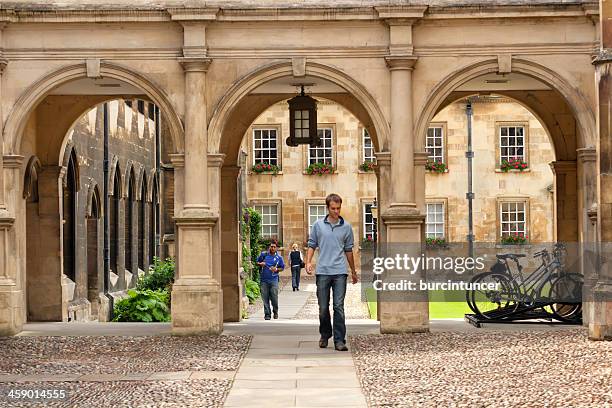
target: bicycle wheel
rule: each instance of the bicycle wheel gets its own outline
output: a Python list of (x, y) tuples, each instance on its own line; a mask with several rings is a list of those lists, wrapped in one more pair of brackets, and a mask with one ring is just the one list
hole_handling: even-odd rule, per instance
[(483, 288), (479, 289), (475, 289), (471, 291), (471, 302), (474, 308), (476, 314), (487, 319), (491, 319), (503, 317), (516, 311), (519, 305), (517, 301), (518, 293), (516, 286), (507, 275), (499, 273), (484, 273), (477, 276), (479, 278), (473, 283), (487, 284), (492, 285), (494, 289)]
[(570, 273), (559, 276), (552, 284), (550, 294), (554, 302), (551, 306), (552, 314), (554, 318), (560, 321), (567, 322), (578, 323), (582, 321), (582, 298), (583, 276), (576, 273)]
[[(478, 314), (478, 312), (472, 301), (472, 290), (466, 290), (465, 297), (466, 295), (466, 302), (471, 310), (476, 314)], [(489, 272), (484, 272), (474, 276), (470, 281), (470, 284), (476, 282), (480, 279), (485, 275), (491, 273)]]

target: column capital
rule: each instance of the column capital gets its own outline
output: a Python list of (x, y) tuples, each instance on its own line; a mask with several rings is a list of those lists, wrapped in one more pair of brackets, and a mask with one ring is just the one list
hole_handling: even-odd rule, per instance
[(582, 163), (591, 162), (595, 162), (597, 158), (597, 154), (596, 149), (595, 147), (588, 147), (584, 148), (580, 148), (576, 150), (577, 154), (578, 162)]
[(178, 59), (183, 68), (184, 72), (202, 72), (206, 73), (208, 71), (209, 67), (212, 62), (212, 58), (204, 58), (202, 57), (194, 58), (183, 57)]
[(385, 152), (375, 152), (374, 154), (376, 158), (376, 161), (377, 167), (386, 166), (388, 166), (387, 167), (391, 165), (391, 152), (387, 151), (383, 151)]
[(414, 163), (415, 167), (421, 166), (425, 166), (427, 162), (429, 157), (429, 153), (427, 152), (415, 152), (414, 155)]
[(184, 153), (172, 153), (174, 154), (169, 154), (170, 162), (172, 163), (172, 167), (175, 168), (184, 168), (185, 158), (185, 157)]
[(573, 160), (564, 160), (560, 161), (554, 161), (549, 164), (552, 170), (555, 175), (561, 174), (574, 173), (577, 171), (577, 162)]
[(15, 221), (15, 217), (6, 210), (7, 209), (0, 208), (0, 230), (7, 230), (11, 228)]
[(210, 153), (207, 155), (208, 161), (208, 167), (212, 167), (221, 168), (225, 159), (226, 154), (218, 153)]
[(3, 158), (3, 167), (6, 168), (20, 168), (23, 163), (24, 159), (24, 156), (18, 155), (4, 155)]
[(0, 75), (1, 75), (5, 72), (6, 68), (8, 65), (9, 61), (5, 58), (0, 58)]
[(404, 56), (392, 55), (390, 56), (386, 56), (385, 59), (387, 66), (391, 71), (396, 70), (413, 70), (416, 63), (419, 57), (406, 55)]
[(218, 214), (209, 211), (205, 213), (195, 214), (189, 211), (184, 211), (178, 216), (174, 217), (175, 222), (177, 227), (194, 229), (200, 229), (213, 228), (217, 222), (219, 218)]
[(427, 6), (411, 5), (398, 5), (394, 6), (379, 6), (374, 8), (378, 14), (378, 17), (384, 21), (387, 25), (412, 25), (419, 19), (423, 18), (424, 14), (428, 7)]

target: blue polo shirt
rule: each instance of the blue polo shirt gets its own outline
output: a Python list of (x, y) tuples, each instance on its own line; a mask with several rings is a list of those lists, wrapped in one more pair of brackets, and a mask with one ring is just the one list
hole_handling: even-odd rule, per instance
[(275, 266), (280, 269), (284, 269), (285, 265), (282, 257), (277, 253), (273, 255), (268, 251), (263, 251), (257, 259), (257, 262), (265, 262), (265, 266), (262, 267), (260, 278), (260, 281), (269, 283), (278, 282), (279, 280), (279, 273), (274, 273), (269, 269)]
[(354, 244), (353, 230), (350, 224), (340, 217), (338, 223), (333, 225), (328, 221), (328, 214), (324, 218), (318, 220), (313, 224), (308, 242), (308, 246), (314, 249), (319, 248), (319, 254), (316, 267), (316, 274), (327, 275), (348, 274), (347, 269), (347, 262), (345, 252), (352, 252)]

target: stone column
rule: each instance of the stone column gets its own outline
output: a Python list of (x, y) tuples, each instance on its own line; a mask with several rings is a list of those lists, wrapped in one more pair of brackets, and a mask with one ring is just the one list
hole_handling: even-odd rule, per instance
[(222, 200), (224, 204), (221, 210), (221, 265), (222, 277), (224, 321), (241, 321), (241, 299), (242, 295), (241, 290), (240, 270), (241, 262), (241, 249), (238, 225), (239, 227), (238, 210), (239, 212), (238, 198), (238, 178), (241, 168), (238, 166), (223, 166), (221, 170)]
[(584, 283), (582, 295), (583, 303), (583, 323), (586, 327), (592, 319), (592, 303), (589, 298), (593, 288), (597, 282), (596, 265), (597, 253), (595, 244), (597, 239), (596, 234), (596, 223), (592, 222), (593, 210), (597, 204), (597, 168), (596, 161), (597, 153), (594, 147), (583, 148), (577, 149), (577, 160), (578, 192), (579, 233), (580, 247), (579, 251), (580, 259), (580, 271), (584, 278)]
[[(412, 90), (412, 75), (417, 59), (412, 53), (412, 24), (415, 20), (401, 18), (388, 21), (390, 32), (389, 56), (384, 58), (390, 71), (391, 152), (391, 173), (389, 187), (391, 191), (391, 201), (388, 208), (381, 213), (385, 226), (385, 248), (382, 248), (381, 255), (389, 257), (402, 256), (420, 257), (422, 252), (421, 244), (424, 240), (424, 216), (418, 211), (415, 193), (415, 161), (414, 148), (416, 138), (414, 134)], [(381, 333), (422, 332), (429, 330), (428, 301), (427, 292), (409, 291), (379, 291), (379, 310)], [(382, 277), (383, 281), (396, 282), (405, 279), (416, 282), (425, 276), (422, 270), (411, 273), (404, 270), (387, 270)]]
[(177, 247), (177, 278), (172, 290), (172, 312), (173, 334), (193, 334), (222, 333), (222, 294), (219, 280), (215, 278), (216, 258), (220, 255), (215, 252), (215, 230), (219, 215), (211, 210), (208, 192), (210, 182), (208, 173), (207, 112), (207, 104), (205, 96), (206, 73), (211, 61), (206, 58), (183, 58), (182, 62), (185, 72), (185, 113), (184, 200), (182, 212), (175, 218), (177, 231), (176, 243)]
[(596, 340), (612, 340), (612, 125), (612, 117), (610, 112), (612, 108), (612, 34), (612, 3), (604, 3), (601, 10), (602, 14), (602, 49), (599, 56), (595, 61), (598, 98), (599, 131), (598, 174), (599, 192), (597, 210), (597, 228), (600, 258), (597, 282), (588, 301), (592, 301), (589, 325), (589, 338)]
[(377, 198), (378, 212), (379, 216), (377, 220), (377, 237), (378, 243), (382, 243), (386, 242), (386, 227), (384, 222), (382, 222), (381, 215), (388, 211), (391, 200), (391, 192), (393, 187), (391, 173), (391, 152), (386, 151), (384, 152), (375, 152), (377, 167), (376, 165), (377, 183)]
[(576, 161), (554, 161), (550, 165), (554, 175), (554, 191), (556, 206), (556, 229), (554, 233), (556, 241), (566, 243), (571, 242), (573, 243), (578, 242), (578, 207), (577, 184), (577, 165)]
[(426, 188), (425, 179), (426, 171), (425, 166), (427, 162), (429, 155), (427, 152), (414, 152), (414, 162), (415, 170), (414, 168), (415, 190), (415, 200), (417, 208), (420, 213), (425, 214), (426, 212), (425, 202), (426, 194)]

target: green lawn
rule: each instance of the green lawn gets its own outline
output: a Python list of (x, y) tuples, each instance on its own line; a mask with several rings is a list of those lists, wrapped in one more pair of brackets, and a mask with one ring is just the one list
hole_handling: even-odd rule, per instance
[[(430, 319), (453, 318), (463, 318), (466, 313), (473, 313), (465, 301), (465, 297), (464, 292), (454, 291), (430, 291), (429, 298), (430, 298), (429, 309)], [(366, 289), (366, 295), (371, 318), (376, 318), (377, 311), (376, 292), (373, 288)]]

